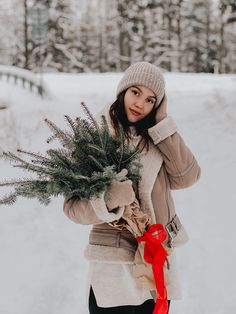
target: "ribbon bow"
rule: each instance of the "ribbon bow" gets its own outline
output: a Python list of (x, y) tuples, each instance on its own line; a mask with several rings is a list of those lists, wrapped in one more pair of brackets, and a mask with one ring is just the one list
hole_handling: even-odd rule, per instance
[(167, 292), (164, 281), (164, 277), (163, 266), (168, 254), (162, 245), (162, 242), (166, 239), (167, 235), (166, 231), (162, 224), (153, 224), (149, 226), (148, 230), (144, 232), (142, 236), (135, 237), (138, 242), (145, 241), (144, 252), (144, 258), (147, 263), (151, 263), (154, 276), (155, 283), (156, 285), (157, 299), (153, 314), (168, 314), (168, 307)]

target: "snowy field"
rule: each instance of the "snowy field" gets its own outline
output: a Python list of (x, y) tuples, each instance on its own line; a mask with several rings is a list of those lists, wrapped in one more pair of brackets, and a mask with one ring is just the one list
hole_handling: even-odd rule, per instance
[[(179, 269), (182, 280), (183, 300), (172, 301), (170, 314), (221, 314), (236, 313), (235, 282), (236, 249), (235, 245), (236, 197), (235, 187), (236, 167), (236, 75), (186, 74), (165, 73), (169, 103), (168, 112), (176, 121), (181, 134), (195, 155), (202, 169), (201, 180), (190, 188), (173, 192), (177, 211), (189, 234), (191, 240), (177, 251)], [(19, 199), (14, 206), (0, 206), (0, 314), (88, 314), (85, 296), (87, 263), (82, 254), (87, 241), (90, 227), (75, 224), (65, 216), (62, 209), (63, 198), (52, 199), (50, 206), (45, 207), (32, 200)], [(63, 115), (68, 114), (74, 117), (81, 114), (80, 102), (84, 101), (94, 113), (108, 103), (114, 100), (116, 87), (121, 75), (108, 73), (75, 75), (59, 74), (46, 74), (44, 80), (51, 92), (51, 100), (42, 100), (36, 95), (15, 85), (0, 81), (0, 107), (5, 104), (9, 109), (0, 110), (0, 150), (15, 152), (19, 148), (44, 153), (50, 146), (44, 142), (51, 133), (43, 120), (45, 116), (62, 127), (66, 126)], [(0, 159), (0, 181), (11, 177), (15, 178), (28, 175), (14, 168), (5, 161)], [(0, 195), (4, 194), (1, 188)]]

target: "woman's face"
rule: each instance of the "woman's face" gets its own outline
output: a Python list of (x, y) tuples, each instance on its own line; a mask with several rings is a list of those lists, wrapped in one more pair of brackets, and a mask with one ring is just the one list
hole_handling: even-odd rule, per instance
[(156, 96), (152, 90), (142, 85), (136, 85), (128, 88), (125, 94), (124, 101), (124, 106), (126, 115), (129, 122), (134, 123), (146, 117), (152, 110), (154, 105), (157, 100)]

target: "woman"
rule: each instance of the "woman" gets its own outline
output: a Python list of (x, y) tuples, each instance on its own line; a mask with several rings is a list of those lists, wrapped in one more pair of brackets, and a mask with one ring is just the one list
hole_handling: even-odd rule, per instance
[(174, 248), (184, 244), (188, 240), (188, 236), (175, 211), (171, 190), (187, 188), (195, 183), (200, 177), (200, 168), (194, 156), (184, 142), (173, 119), (167, 113), (167, 98), (165, 92), (165, 84), (163, 75), (159, 68), (147, 62), (137, 62), (127, 68), (117, 87), (117, 98), (114, 103), (105, 107), (97, 116), (97, 121), (101, 121), (101, 115), (105, 115), (111, 132), (115, 137), (118, 132), (118, 121), (122, 124), (129, 145), (139, 145), (142, 152), (141, 157), (141, 179), (137, 185), (128, 180), (121, 182), (113, 182), (110, 191), (111, 199), (105, 202), (105, 192), (98, 198), (87, 201), (79, 201), (74, 198), (67, 198), (64, 202), (64, 212), (75, 223), (93, 225), (90, 232), (89, 241), (85, 251), (85, 256), (89, 261), (89, 275), (88, 286), (89, 310), (91, 314), (102, 313), (140, 313), (152, 313), (155, 305), (155, 289), (153, 278), (145, 264), (133, 264), (137, 251), (137, 242), (133, 235), (127, 230), (117, 230), (112, 223), (122, 217), (125, 206), (131, 204), (136, 197), (140, 202), (142, 211), (149, 215), (152, 224), (158, 223), (164, 225), (168, 235), (164, 244), (172, 250), (164, 267), (165, 284), (169, 302), (181, 298), (181, 292), (176, 265)]

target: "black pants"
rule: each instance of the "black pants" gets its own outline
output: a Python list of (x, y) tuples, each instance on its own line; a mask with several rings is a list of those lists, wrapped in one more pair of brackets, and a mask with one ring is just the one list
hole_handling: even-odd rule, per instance
[[(143, 303), (143, 304), (135, 306), (136, 305), (129, 305), (114, 307), (106, 308), (98, 307), (92, 287), (90, 287), (89, 304), (89, 313), (92, 314), (152, 314), (153, 311), (155, 306), (155, 303), (153, 299), (148, 300)], [(168, 304), (170, 307), (170, 300), (168, 300)]]

